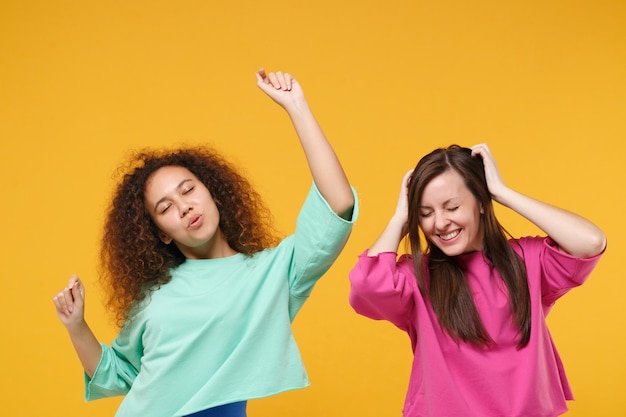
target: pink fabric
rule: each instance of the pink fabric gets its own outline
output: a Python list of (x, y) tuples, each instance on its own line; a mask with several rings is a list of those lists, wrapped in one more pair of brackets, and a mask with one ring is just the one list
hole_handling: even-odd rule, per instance
[(487, 331), (496, 343), (492, 348), (478, 348), (464, 343), (456, 344), (439, 326), (430, 303), (419, 293), (410, 255), (403, 255), (397, 260), (397, 253), (382, 253), (372, 258), (362, 253), (357, 264), (350, 274), (351, 285), (350, 302), (357, 313), (378, 320), (388, 320), (409, 334), (415, 356), (403, 412), (404, 417), (516, 417), (552, 417), (567, 412), (566, 400), (574, 399), (562, 364), (547, 327), (545, 318), (554, 302), (570, 289), (583, 283), (598, 261), (601, 255), (588, 259), (577, 259), (561, 252), (549, 238), (534, 237), (512, 241), (513, 246), (525, 260), (531, 296), (532, 324), (530, 343), (523, 349), (517, 351), (518, 329), (512, 322), (507, 290), (497, 272), (492, 272), (481, 251), (458, 256), (457, 260), (464, 270), (472, 291), (476, 305)]

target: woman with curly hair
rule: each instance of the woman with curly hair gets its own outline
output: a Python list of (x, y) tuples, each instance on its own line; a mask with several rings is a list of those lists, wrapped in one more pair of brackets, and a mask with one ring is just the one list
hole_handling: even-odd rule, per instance
[[(421, 159), (413, 171), (405, 175), (395, 212), (378, 239), (360, 257), (350, 276), (351, 285), (350, 302), (356, 312), (376, 320), (388, 320), (409, 335), (415, 355), (403, 412), (404, 417), (447, 416), (479, 417), (492, 416), (523, 417), (554, 417), (568, 410), (565, 402), (573, 397), (561, 361), (549, 333), (545, 318), (556, 301), (569, 290), (583, 283), (592, 271), (606, 247), (606, 237), (600, 229), (582, 217), (523, 195), (504, 185), (488, 145), (480, 144), (469, 148), (454, 146), (435, 150)], [(493, 200), (511, 209), (537, 226), (547, 235), (510, 239), (495, 216)], [(411, 253), (398, 256), (399, 244), (408, 233)]]
[(57, 314), (67, 330), (85, 372), (86, 400), (125, 395), (116, 416), (182, 416), (245, 417), (247, 401), (310, 385), (291, 330), (291, 322), (311, 292), (316, 281), (328, 270), (346, 243), (358, 211), (356, 196), (333, 150), (313, 116), (298, 82), (289, 73), (267, 73), (261, 69), (257, 75), (257, 86), (287, 112), (301, 142), (314, 182), (298, 217), (295, 233), (279, 242), (272, 234), (268, 213), (254, 189), (221, 157), (209, 148), (141, 152), (130, 162), (115, 192), (107, 216), (101, 251), (102, 279), (108, 290), (108, 301), (122, 329), (110, 346), (99, 342), (84, 320), (84, 288), (77, 276), (71, 276), (68, 286), (54, 297)]

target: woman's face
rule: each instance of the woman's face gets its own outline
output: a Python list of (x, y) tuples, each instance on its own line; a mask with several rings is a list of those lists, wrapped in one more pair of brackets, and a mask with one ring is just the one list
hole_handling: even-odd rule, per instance
[(192, 259), (202, 259), (220, 257), (231, 255), (233, 251), (229, 247), (219, 227), (220, 215), (216, 205), (208, 189), (197, 177), (184, 167), (174, 166), (165, 166), (154, 172), (147, 181), (144, 197), (144, 201), (148, 212), (160, 231), (159, 238), (166, 244), (174, 242), (185, 257)]
[(482, 207), (466, 185), (459, 173), (454, 170), (448, 170), (430, 181), (423, 190), (419, 210), (419, 225), (427, 239), (447, 255), (454, 256), (483, 249)]

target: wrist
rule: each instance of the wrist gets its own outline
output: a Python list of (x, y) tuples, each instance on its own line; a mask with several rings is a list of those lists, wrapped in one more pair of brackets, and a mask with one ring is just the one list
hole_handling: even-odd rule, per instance
[(388, 225), (396, 229), (401, 230), (405, 228), (408, 222), (407, 216), (403, 213), (395, 213), (391, 218), (389, 221)]
[(302, 98), (296, 98), (289, 102), (284, 105), (285, 111), (293, 118), (297, 117), (301, 117), (304, 115), (311, 113), (311, 111), (305, 98), (301, 97)]
[(92, 333), (88, 325), (83, 318), (76, 321), (67, 323), (66, 328), (69, 334), (72, 338), (76, 337), (80, 337), (86, 334)]

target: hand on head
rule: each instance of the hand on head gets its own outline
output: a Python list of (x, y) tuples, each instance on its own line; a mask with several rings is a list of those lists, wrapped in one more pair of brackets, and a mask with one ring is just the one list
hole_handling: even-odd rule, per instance
[(506, 187), (502, 179), (495, 160), (486, 142), (481, 144), (478, 144), (471, 147), (472, 151), (472, 156), (482, 158), (484, 167), (486, 180), (489, 191), (495, 201), (499, 201), (498, 198)]
[(403, 237), (408, 233), (407, 225), (408, 219), (408, 183), (411, 176), (413, 172), (413, 168), (404, 175), (402, 180), (401, 187), (398, 200), (396, 207), (395, 216), (398, 220), (401, 220), (404, 225), (402, 232)]

